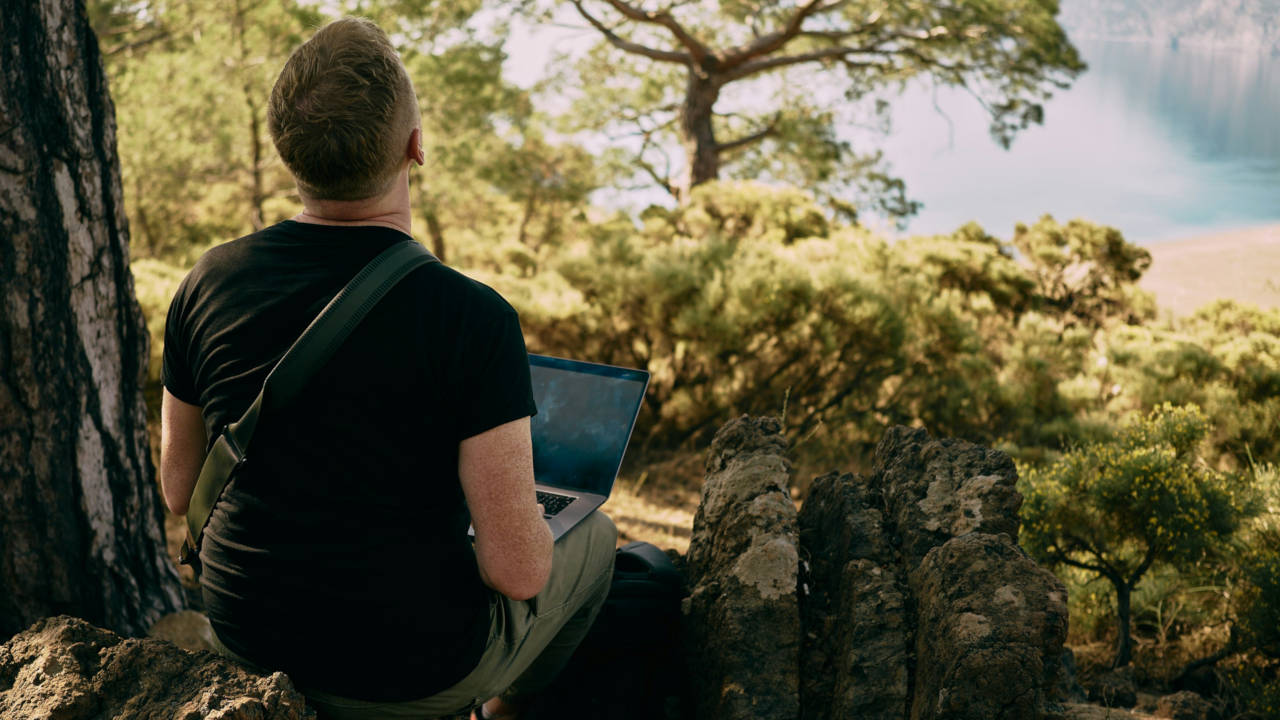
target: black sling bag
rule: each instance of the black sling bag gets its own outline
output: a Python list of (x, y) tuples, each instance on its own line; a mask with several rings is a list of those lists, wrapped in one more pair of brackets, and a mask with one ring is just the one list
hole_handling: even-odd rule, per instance
[(199, 574), (199, 553), (202, 536), (215, 504), (225, 488), (244, 465), (259, 415), (264, 409), (285, 407), (296, 396), (313, 374), (326, 363), (350, 333), (387, 292), (413, 269), (438, 260), (414, 240), (396, 244), (379, 254), (342, 288), (309, 325), (269, 373), (258, 396), (239, 420), (229, 425), (218, 434), (206, 455), (193, 491), (186, 517), (188, 534), (179, 555), (179, 563), (192, 565)]

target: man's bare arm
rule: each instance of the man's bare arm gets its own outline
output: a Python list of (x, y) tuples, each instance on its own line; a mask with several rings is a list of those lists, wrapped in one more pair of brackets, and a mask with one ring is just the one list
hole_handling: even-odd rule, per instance
[(529, 417), (525, 417), (499, 426), (461, 442), (459, 456), (459, 476), (470, 512), (475, 533), (475, 550), (482, 579), (489, 587), (515, 600), (530, 599), (542, 589), (550, 574), (553, 550), (552, 534), (536, 502)]
[(206, 437), (201, 408), (181, 401), (165, 389), (162, 397), (161, 452), (160, 470), (162, 491), (165, 502), (170, 511), (176, 515), (186, 514), (204, 456)]

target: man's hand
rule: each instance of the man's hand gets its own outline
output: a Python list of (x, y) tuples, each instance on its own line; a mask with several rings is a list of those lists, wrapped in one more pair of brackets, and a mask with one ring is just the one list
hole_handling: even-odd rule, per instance
[(206, 434), (200, 407), (188, 404), (178, 399), (165, 388), (162, 399), (161, 450), (160, 474), (163, 496), (167, 506), (172, 513), (180, 516), (186, 514), (204, 457), (206, 442)]
[(515, 600), (530, 599), (542, 589), (550, 574), (553, 550), (553, 540), (541, 506), (536, 502), (529, 417), (525, 417), (499, 426), (461, 442), (459, 454), (459, 475), (474, 527), (476, 556), (482, 579), (489, 587)]

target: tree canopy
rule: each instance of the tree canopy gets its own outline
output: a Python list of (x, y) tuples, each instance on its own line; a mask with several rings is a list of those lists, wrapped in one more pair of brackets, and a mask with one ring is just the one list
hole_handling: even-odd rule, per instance
[(1232, 476), (1216, 472), (1199, 461), (1198, 451), (1210, 430), (1206, 418), (1197, 406), (1176, 408), (1168, 404), (1129, 424), (1112, 440), (1075, 449), (1047, 468), (1025, 472), (1019, 489), (1025, 495), (1021, 541), (1030, 553), (1054, 565), (1062, 564), (1086, 570), (1108, 580), (1115, 588), (1119, 626), (1115, 665), (1125, 665), (1131, 661), (1130, 600), (1134, 588), (1156, 562), (1188, 566), (1231, 536), (1256, 511), (1240, 484)]
[[(600, 35), (600, 45), (577, 65), (580, 95), (573, 114), (577, 127), (633, 134), (638, 140), (635, 165), (659, 185), (687, 202), (692, 186), (727, 175), (786, 181), (825, 192), (846, 212), (870, 206), (900, 216), (914, 211), (901, 182), (888, 175), (876, 150), (855, 147), (839, 133), (841, 122), (882, 123), (888, 119), (888, 104), (877, 101), (915, 77), (968, 90), (990, 113), (992, 137), (1007, 147), (1018, 130), (1043, 120), (1043, 103), (1054, 90), (1065, 88), (1085, 66), (1056, 20), (1057, 0), (970, 0), (965, 2), (852, 0), (731, 0), (707, 3), (630, 0), (572, 0), (576, 13)], [(668, 146), (679, 146), (684, 162), (674, 167), (665, 153)]]

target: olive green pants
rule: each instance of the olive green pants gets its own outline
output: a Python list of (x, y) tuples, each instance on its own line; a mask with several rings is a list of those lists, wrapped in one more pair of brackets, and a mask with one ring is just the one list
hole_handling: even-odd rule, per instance
[[(551, 576), (542, 591), (530, 600), (516, 601), (495, 593), (496, 601), (491, 607), (490, 632), (487, 645), (476, 667), (457, 684), (433, 696), (406, 702), (370, 702), (340, 697), (307, 688), (299, 688), (323, 720), (427, 719), (463, 713), (495, 695), (517, 703), (548, 686), (562, 669), (591, 626), (608, 593), (613, 570), (617, 531), (612, 521), (598, 510), (555, 543)], [(220, 646), (219, 651), (241, 662), (246, 662)]]

